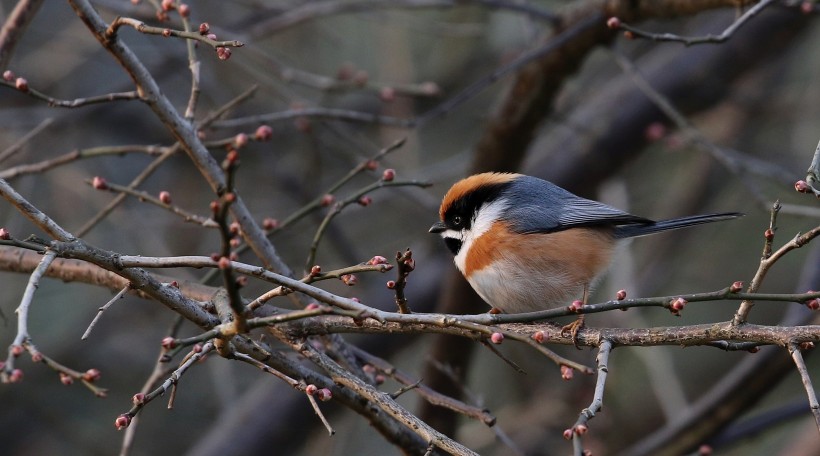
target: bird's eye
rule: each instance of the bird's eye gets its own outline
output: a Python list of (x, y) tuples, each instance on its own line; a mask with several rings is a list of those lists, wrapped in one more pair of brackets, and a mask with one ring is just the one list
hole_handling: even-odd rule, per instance
[(460, 226), (462, 223), (462, 217), (457, 215), (452, 218), (452, 223), (456, 226)]

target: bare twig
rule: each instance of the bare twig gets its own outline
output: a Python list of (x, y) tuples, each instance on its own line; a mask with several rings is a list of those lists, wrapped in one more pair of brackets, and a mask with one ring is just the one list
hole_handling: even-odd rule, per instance
[(395, 367), (385, 360), (363, 350), (353, 345), (351, 348), (359, 359), (365, 363), (373, 366), (403, 385), (418, 385), (414, 390), (432, 405), (443, 407), (479, 421), (488, 426), (493, 426), (496, 422), (496, 418), (485, 409), (467, 404), (463, 402), (440, 393), (423, 384), (420, 380), (415, 380), (408, 374)]
[(5, 179), (10, 179), (29, 174), (40, 173), (78, 160), (109, 155), (122, 155), (130, 153), (141, 153), (149, 155), (160, 155), (168, 149), (167, 147), (152, 145), (126, 145), (124, 146), (105, 146), (74, 150), (56, 157), (29, 164), (23, 164), (9, 168), (0, 171), (0, 178)]
[(13, 144), (1, 152), (0, 153), (0, 164), (21, 150), (23, 146), (31, 140), (35, 136), (47, 127), (54, 121), (51, 117), (44, 120), (36, 127), (27, 133)]
[(241, 117), (215, 122), (213, 127), (220, 128), (234, 128), (254, 124), (267, 123), (290, 120), (302, 117), (313, 117), (323, 119), (375, 124), (405, 128), (411, 128), (417, 125), (413, 119), (405, 119), (366, 112), (334, 108), (308, 107), (278, 112)]
[(214, 344), (209, 342), (203, 345), (199, 351), (191, 352), (187, 358), (183, 361), (177, 369), (173, 371), (167, 379), (154, 390), (146, 394), (140, 393), (133, 398), (134, 404), (130, 410), (120, 415), (120, 417), (124, 417), (121, 425), (118, 417), (117, 424), (118, 428), (124, 428), (128, 426), (133, 418), (140, 412), (142, 408), (153, 400), (162, 395), (177, 384), (190, 367), (191, 367), (211, 351), (214, 349)]
[(506, 0), (468, 0), (464, 1), (442, 0), (360, 0), (341, 2), (333, 0), (325, 0), (312, 2), (287, 9), (283, 12), (257, 24), (248, 32), (250, 36), (257, 38), (278, 32), (306, 21), (332, 15), (364, 11), (368, 12), (380, 8), (402, 9), (413, 8), (439, 8), (473, 4), (482, 5), (492, 9), (498, 9), (521, 13), (534, 18), (552, 22), (559, 20), (557, 15), (533, 5)]
[(411, 272), (415, 269), (415, 260), (412, 259), (412, 251), (408, 247), (405, 252), (397, 252), (396, 256), (397, 268), (397, 280), (391, 284), (395, 294), (395, 301), (400, 313), (407, 314), (411, 313), (404, 291), (407, 283), (407, 278)]
[[(151, 163), (137, 176), (132, 180), (128, 187), (134, 189), (152, 175), (155, 170), (169, 158), (181, 149), (181, 143), (177, 142), (176, 144), (163, 149), (161, 155)], [(228, 112), (239, 104), (249, 99), (255, 92), (258, 87), (254, 85), (213, 112), (200, 122), (199, 127), (205, 128)], [(101, 221), (125, 200), (126, 195), (120, 194), (80, 228), (77, 232), (79, 237), (83, 236)]]
[(63, 241), (70, 241), (74, 239), (73, 235), (65, 230), (44, 213), (32, 205), (23, 197), (12, 188), (4, 179), (0, 179), (0, 195), (19, 210), (18, 211), (41, 229), (54, 238)]
[(597, 379), (592, 402), (588, 407), (582, 410), (577, 421), (570, 430), (572, 433), (573, 446), (575, 456), (581, 456), (583, 452), (582, 436), (587, 432), (587, 423), (603, 408), (603, 397), (608, 371), (609, 356), (613, 347), (612, 341), (604, 339), (599, 346), (599, 351), (597, 357)]
[(322, 412), (316, 400), (313, 395), (307, 394), (307, 397), (310, 403), (313, 408), (315, 413), (320, 419), (327, 430), (330, 436), (333, 436), (336, 432), (330, 424)]
[(148, 26), (143, 22), (132, 18), (118, 17), (110, 24), (105, 33), (106, 39), (114, 39), (120, 27), (124, 25), (129, 26), (141, 33), (147, 34), (158, 35), (166, 37), (178, 37), (202, 42), (214, 48), (223, 47), (241, 47), (245, 44), (237, 40), (223, 41), (218, 41), (211, 38), (206, 34), (200, 34), (197, 30), (196, 32), (175, 30), (167, 28)]
[[(109, 182), (106, 182), (105, 186), (100, 190), (107, 190), (113, 193), (123, 194), (131, 196), (141, 201), (145, 201), (169, 211), (181, 217), (185, 222), (189, 222), (197, 224), (207, 228), (218, 228), (217, 224), (213, 219), (201, 216), (187, 211), (174, 204), (164, 202), (158, 197), (156, 197), (146, 192), (133, 189), (131, 185), (124, 186)], [(93, 180), (86, 178), (85, 183), (91, 186), (94, 186)]]
[[(770, 268), (782, 257), (790, 251), (801, 247), (819, 235), (820, 235), (820, 225), (803, 234), (798, 234), (788, 242), (772, 253), (771, 250), (771, 240), (774, 236), (773, 230), (767, 231), (766, 240), (767, 247), (764, 248), (764, 254), (761, 260), (757, 271), (749, 286), (749, 292), (754, 293), (761, 284)], [(734, 316), (732, 321), (733, 325), (740, 325), (746, 322), (750, 311), (754, 304), (751, 298), (743, 301)]]
[(644, 38), (656, 41), (665, 41), (678, 42), (682, 43), (686, 46), (708, 43), (716, 44), (725, 42), (730, 39), (737, 30), (764, 9), (777, 1), (775, 0), (762, 0), (752, 7), (739, 17), (719, 35), (710, 34), (705, 36), (695, 37), (686, 37), (670, 33), (652, 33), (631, 26), (622, 22), (618, 24), (618, 27), (632, 34), (633, 37), (637, 37)]
[(476, 455), (478, 454), (459, 443), (440, 433), (410, 413), (397, 403), (387, 394), (378, 391), (357, 377), (349, 375), (343, 368), (325, 354), (318, 351), (306, 343), (295, 344), (294, 348), (328, 373), (334, 382), (351, 389), (370, 402), (371, 406), (377, 407), (406, 426), (413, 432), (437, 447), (453, 455)]
[(793, 342), (788, 344), (788, 350), (793, 359), (801, 378), (803, 384), (808, 396), (809, 404), (812, 413), (814, 417), (819, 433), (820, 431), (820, 405), (804, 360), (802, 354), (799, 344)]
[(33, 88), (28, 87), (24, 90), (17, 89), (15, 83), (0, 79), (0, 85), (15, 89), (32, 97), (38, 99), (46, 101), (50, 107), (73, 108), (81, 107), (90, 105), (115, 101), (126, 101), (139, 100), (141, 97), (137, 91), (133, 91), (103, 94), (95, 96), (78, 98), (71, 100), (66, 100), (54, 98)]
[(81, 340), (86, 340), (96, 324), (101, 317), (104, 311), (108, 309), (112, 304), (122, 298), (126, 292), (127, 292), (131, 289), (130, 284), (120, 290), (114, 297), (105, 304), (99, 308), (97, 313), (81, 337)]
[(34, 297), (35, 292), (39, 286), (39, 283), (45, 272), (56, 257), (56, 252), (48, 250), (41, 260), (39, 265), (31, 274), (20, 303), (15, 311), (17, 315), (17, 333), (12, 343), (12, 346), (21, 346), (30, 342), (30, 336), (28, 330), (28, 312)]
[(314, 265), (318, 246), (331, 221), (345, 208), (355, 203), (366, 205), (370, 203), (362, 202), (362, 198), (369, 193), (385, 187), (401, 187), (405, 186), (426, 187), (433, 185), (427, 182), (413, 180), (407, 181), (401, 181), (381, 179), (356, 191), (348, 197), (333, 204), (333, 205), (320, 224), (313, 238), (305, 265), (305, 269), (308, 270)]
[(7, 67), (17, 43), (21, 38), (42, 4), (44, 0), (20, 0), (8, 15), (0, 31), (0, 71), (4, 71)]

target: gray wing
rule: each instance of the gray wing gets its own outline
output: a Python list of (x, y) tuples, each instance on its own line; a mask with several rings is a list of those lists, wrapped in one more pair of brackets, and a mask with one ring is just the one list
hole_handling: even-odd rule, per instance
[(547, 181), (533, 177), (527, 176), (515, 180), (508, 190), (512, 200), (517, 202), (515, 207), (509, 207), (507, 220), (518, 233), (543, 233), (559, 231), (574, 227), (590, 226), (642, 225), (655, 223), (651, 220), (638, 217), (602, 203), (577, 196)]

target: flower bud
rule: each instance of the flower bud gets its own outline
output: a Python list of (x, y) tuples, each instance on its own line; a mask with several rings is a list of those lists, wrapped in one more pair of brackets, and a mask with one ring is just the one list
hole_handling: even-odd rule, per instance
[(20, 369), (13, 369), (9, 375), (8, 380), (11, 383), (17, 383), (22, 382), (22, 381), (24, 377), (23, 371)]
[(263, 221), (262, 223), (263, 229), (267, 230), (268, 231), (276, 229), (279, 225), (279, 221), (276, 219), (270, 217), (266, 217)]
[(227, 60), (231, 57), (232, 53), (231, 49), (227, 47), (217, 47), (216, 49), (217, 55), (220, 60)]
[(606, 24), (608, 28), (615, 30), (619, 29), (621, 26), (621, 22), (619, 18), (614, 16), (609, 18), (608, 17)]
[(626, 290), (622, 289), (616, 293), (616, 299), (620, 301), (620, 300), (624, 300), (626, 298), (627, 294)]
[(260, 141), (267, 141), (271, 139), (273, 135), (273, 131), (271, 127), (267, 125), (260, 125), (256, 130), (254, 134), (255, 140)]
[(561, 375), (562, 379), (568, 381), (572, 379), (574, 375), (574, 370), (570, 367), (565, 365), (561, 365), (560, 367)]
[(174, 338), (169, 336), (162, 339), (161, 344), (161, 346), (167, 350), (168, 350), (172, 349), (176, 347), (176, 342)]
[(372, 265), (387, 264), (387, 260), (384, 256), (377, 255), (373, 257), (367, 262), (367, 264)]
[(676, 314), (682, 310), (688, 302), (686, 300), (680, 297), (679, 297), (675, 299), (670, 303), (670, 308), (672, 312)]
[(544, 332), (539, 330), (540, 331), (537, 331), (531, 336), (533, 340), (534, 340), (538, 343), (543, 343), (545, 339), (545, 334)]
[(743, 286), (743, 282), (741, 281), (736, 281), (730, 286), (729, 291), (732, 293), (737, 293), (741, 291), (742, 291)]
[(330, 389), (326, 388), (322, 388), (322, 389), (317, 390), (316, 395), (319, 400), (324, 402), (329, 401), (332, 397), (332, 393)]
[(11, 239), (11, 237), (9, 231), (5, 228), (0, 228), (0, 240), (7, 240)]
[(93, 369), (89, 369), (83, 374), (82, 378), (86, 381), (92, 383), (99, 379), (101, 376), (101, 374), (99, 370), (92, 368)]
[(144, 404), (145, 396), (145, 394), (141, 393), (137, 393), (133, 395), (132, 399), (132, 403), (136, 406), (138, 406)]
[(29, 87), (26, 79), (21, 77), (18, 77), (15, 82), (15, 86), (19, 91), (23, 92), (27, 92), (29, 91)]
[(395, 177), (395, 173), (396, 174), (394, 169), (385, 169), (383, 172), (382, 179), (383, 181), (388, 182), (393, 181)]
[(390, 102), (395, 100), (396, 95), (396, 91), (394, 88), (390, 87), (383, 87), (380, 91), (379, 95), (383, 102)]
[(490, 339), (493, 344), (500, 344), (502, 343), (504, 339), (504, 335), (502, 333), (498, 332), (493, 332), (491, 335)]
[(130, 423), (132, 418), (129, 414), (122, 414), (116, 418), (115, 423), (117, 430), (121, 430), (129, 426)]
[(198, 30), (201, 36), (202, 35), (207, 35), (210, 31), (210, 27), (208, 23), (206, 22), (202, 22), (199, 26)]
[(794, 185), (795, 190), (800, 193), (809, 193), (811, 192), (811, 188), (807, 182), (803, 180), (798, 180)]
[(100, 190), (104, 190), (108, 189), (107, 181), (103, 178), (98, 176), (95, 176), (92, 180), (92, 187), (95, 189)]
[(326, 195), (323, 195), (320, 201), (320, 206), (325, 207), (330, 206), (335, 201), (335, 197), (333, 195), (329, 194), (324, 194)]
[(63, 372), (62, 371), (59, 375), (60, 381), (63, 385), (69, 386), (69, 385), (73, 384), (74, 380), (71, 376)]
[(159, 199), (163, 204), (170, 205), (172, 200), (171, 201), (171, 196), (170, 192), (166, 191), (161, 191), (159, 194)]
[(305, 389), (305, 393), (312, 396), (313, 395), (318, 391), (318, 387), (317, 386), (313, 384), (308, 384)]

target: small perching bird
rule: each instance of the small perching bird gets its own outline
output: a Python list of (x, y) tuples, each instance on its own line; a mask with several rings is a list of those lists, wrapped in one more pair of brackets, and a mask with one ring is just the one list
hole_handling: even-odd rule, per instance
[(590, 289), (609, 266), (617, 243), (622, 240), (691, 226), (737, 218), (744, 214), (733, 212), (692, 216), (660, 221), (655, 221), (633, 215), (599, 202), (579, 197), (545, 180), (520, 174), (506, 173), (483, 173), (471, 176), (454, 184), (443, 198), (439, 212), (440, 219), (428, 231), (442, 235), (446, 245), (455, 256), (455, 264), (479, 296), (494, 308), (507, 313), (517, 313), (543, 310), (569, 305), (574, 299), (586, 301)]

